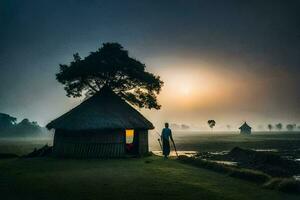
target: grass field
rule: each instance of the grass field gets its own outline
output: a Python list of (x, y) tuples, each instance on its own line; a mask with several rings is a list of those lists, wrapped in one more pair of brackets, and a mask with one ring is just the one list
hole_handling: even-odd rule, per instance
[[(49, 199), (53, 200), (68, 199), (76, 200), (111, 199), (200, 199), (268, 199), (299, 199), (299, 196), (265, 189), (260, 185), (194, 166), (183, 164), (175, 160), (165, 160), (160, 157), (154, 156), (148, 158), (136, 159), (88, 160), (79, 160), (47, 158), (15, 159), (0, 159), (0, 187), (1, 199), (15, 200), (13, 199), (31, 200), (40, 199), (45, 200)], [(236, 146), (244, 148), (265, 149), (274, 149), (282, 151), (294, 152), (294, 156), (299, 156), (300, 142), (300, 133), (284, 133), (280, 134), (260, 133), (249, 136), (243, 136), (232, 133), (223, 134), (219, 133), (200, 134), (193, 132), (180, 133), (174, 132), (174, 136), (179, 150), (184, 151), (220, 151), (229, 150)], [(31, 152), (36, 147), (40, 147), (46, 144), (52, 144), (51, 139), (0, 139), (0, 153), (13, 153), (21, 155)], [(151, 150), (160, 149), (156, 139), (150, 134)]]
[(140, 159), (91, 160), (62, 160), (51, 158), (19, 159), (0, 160), (0, 185), (1, 199), (7, 199), (12, 200), (16, 199), (29, 200), (41, 199), (45, 200), (50, 199), (81, 200), (104, 199), (202, 199), (267, 199), (299, 199), (299, 196), (287, 194), (276, 191), (264, 189), (260, 186), (253, 183), (233, 178), (207, 170), (198, 168), (180, 163), (174, 160), (165, 160), (156, 156)]
[[(223, 132), (212, 132), (208, 133), (206, 132), (202, 133), (198, 132), (174, 132), (173, 136), (179, 151), (196, 151), (203, 152), (210, 151), (208, 152), (228, 151), (232, 149), (237, 146), (243, 148), (261, 150), (274, 150), (281, 154), (290, 155), (300, 158), (300, 132), (285, 132), (281, 133), (277, 132), (269, 133), (271, 132), (264, 132), (254, 133), (248, 136), (246, 135), (241, 135), (237, 133)], [(150, 138), (151, 142), (151, 146), (153, 150), (158, 150), (160, 149), (159, 145), (157, 141), (157, 136), (151, 133)]]
[[(297, 152), (300, 151), (300, 132), (285, 132), (281, 133), (273, 132), (275, 133), (266, 132), (254, 133), (249, 136), (241, 135), (237, 133), (229, 132), (174, 132), (173, 134), (178, 150), (183, 151), (227, 151), (237, 146), (242, 148), (259, 149), (275, 149), (281, 151), (283, 150), (286, 151), (292, 150)], [(5, 139), (1, 138), (0, 141), (0, 153), (14, 153), (20, 155), (28, 153), (32, 151), (36, 147), (38, 148), (46, 144), (52, 145), (52, 138), (21, 138), (15, 139), (13, 138)], [(149, 135), (150, 146), (150, 150), (160, 150), (159, 144), (157, 140), (158, 136), (152, 132)]]
[(20, 156), (31, 152), (35, 149), (33, 148), (39, 148), (47, 144), (50, 145), (52, 145), (52, 138), (1, 138), (0, 141), (0, 153), (7, 153), (16, 154)]

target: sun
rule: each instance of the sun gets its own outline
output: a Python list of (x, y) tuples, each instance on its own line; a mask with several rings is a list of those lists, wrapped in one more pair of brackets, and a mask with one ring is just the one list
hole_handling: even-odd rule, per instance
[(191, 87), (191, 86), (184, 84), (180, 86), (179, 91), (181, 95), (185, 96), (189, 96), (190, 95), (192, 90)]

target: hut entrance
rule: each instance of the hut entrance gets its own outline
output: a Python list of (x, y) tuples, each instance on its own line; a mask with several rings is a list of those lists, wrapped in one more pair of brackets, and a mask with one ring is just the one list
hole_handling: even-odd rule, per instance
[(125, 133), (126, 147), (126, 152), (129, 154), (135, 154), (137, 149), (137, 145), (136, 138), (137, 136), (134, 130), (132, 129), (127, 129)]

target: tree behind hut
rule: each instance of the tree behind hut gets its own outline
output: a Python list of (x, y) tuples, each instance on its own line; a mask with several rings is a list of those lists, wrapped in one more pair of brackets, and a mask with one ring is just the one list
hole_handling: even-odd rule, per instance
[(96, 93), (106, 86), (113, 90), (118, 95), (133, 105), (141, 108), (156, 109), (160, 109), (160, 106), (157, 101), (157, 95), (160, 91), (163, 83), (160, 79), (160, 77), (146, 71), (145, 70), (146, 65), (128, 55), (128, 51), (123, 49), (121, 45), (117, 43), (104, 43), (103, 46), (96, 51), (91, 53), (83, 59), (77, 53), (73, 55), (74, 59), (70, 64), (61, 64), (59, 73), (56, 74), (57, 80), (64, 85), (68, 97), (79, 97), (83, 95), (90, 96)]

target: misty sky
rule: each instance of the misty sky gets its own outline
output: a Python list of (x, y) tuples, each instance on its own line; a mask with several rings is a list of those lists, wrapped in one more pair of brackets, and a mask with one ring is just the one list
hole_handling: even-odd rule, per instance
[(108, 1), (92, 0), (25, 0), (1, 0), (0, 7), (0, 112), (4, 112), (20, 118), (26, 117), (43, 125), (78, 104), (81, 100), (67, 98), (62, 86), (55, 79), (59, 63), (69, 63), (73, 53), (77, 52), (83, 57), (100, 47), (103, 42), (119, 42), (129, 51), (130, 55), (145, 63), (148, 70), (161, 76), (165, 84), (159, 99), (163, 109), (159, 111), (141, 111), (158, 127), (165, 121), (192, 124), (201, 128), (206, 126), (207, 119), (216, 119), (219, 128), (227, 124), (238, 125), (246, 120), (257, 126), (264, 123), (289, 122), (300, 123), (300, 94), (299, 90), (300, 58), (300, 1), (286, 0), (252, 0), (205, 0), (165, 0)]

